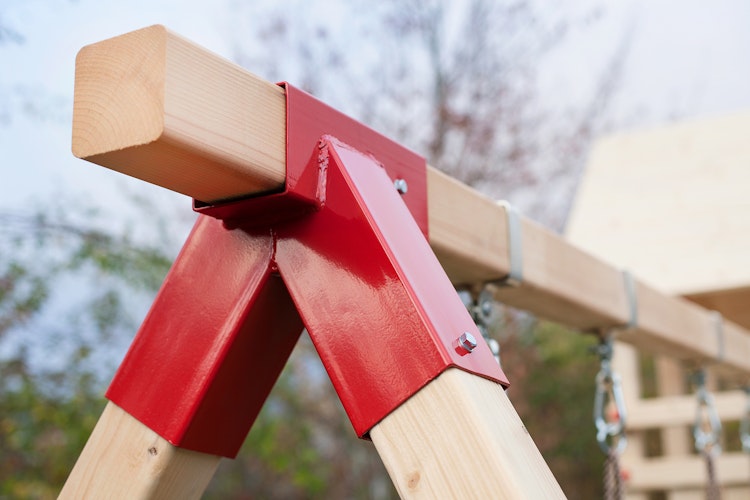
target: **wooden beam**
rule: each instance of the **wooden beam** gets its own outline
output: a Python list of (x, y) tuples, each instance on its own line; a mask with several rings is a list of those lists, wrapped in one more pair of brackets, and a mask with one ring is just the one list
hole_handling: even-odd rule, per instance
[(429, 238), (431, 246), (446, 272), (454, 283), (465, 284), (472, 284), (501, 279), (509, 273), (510, 268), (507, 243), (508, 226), (505, 209), (495, 201), (479, 194), (474, 190), (432, 167), (428, 167), (427, 183), (428, 187), (428, 214)]
[[(204, 201), (218, 201), (277, 189), (285, 182), (285, 101), (282, 89), (189, 42), (158, 25), (85, 47), (77, 57), (72, 149), (77, 156)], [(564, 239), (522, 216), (519, 223), (524, 277), (518, 287), (497, 287), (496, 296), (505, 303), (582, 330), (601, 329), (628, 323), (629, 301), (620, 270), (568, 243)], [(454, 284), (499, 281), (510, 272), (508, 217), (507, 208), (428, 167), (430, 243)], [(715, 359), (719, 352), (712, 317), (707, 311), (686, 301), (670, 297), (636, 280), (638, 303), (638, 328), (621, 335), (621, 339), (644, 350), (699, 362)], [(726, 322), (722, 366), (744, 377), (750, 376), (750, 333)]]
[[(629, 464), (630, 477), (627, 485), (628, 491), (656, 490), (660, 491), (669, 490), (705, 488), (707, 477), (705, 460), (698, 456), (688, 456), (680, 458), (675, 457), (659, 458), (654, 458), (635, 463)], [(737, 485), (747, 485), (750, 478), (750, 469), (748, 457), (744, 452), (724, 453), (717, 457), (715, 465), (719, 482), (722, 486)]]
[[(693, 424), (697, 409), (697, 401), (695, 395), (674, 395), (655, 398), (643, 399), (637, 403), (628, 407), (628, 430), (638, 430), (669, 427), (688, 426)], [(738, 421), (743, 417), (748, 399), (743, 390), (737, 390), (713, 393), (714, 401), (718, 415), (722, 421)]]
[(221, 457), (186, 450), (173, 446), (120, 408), (110, 402), (106, 407), (60, 494), (59, 499), (114, 498), (160, 499), (166, 498), (185, 499), (200, 498), (214, 474)]
[(73, 119), (73, 151), (76, 156), (204, 201), (214, 201), (281, 188), (285, 179), (285, 101), (282, 89), (157, 25), (84, 47), (77, 56)]
[(534, 498), (542, 499), (565, 498), (560, 488), (500, 385), (458, 369), (449, 369), (403, 404), (372, 429), (371, 437), (401, 497), (407, 499), (460, 498)]
[(711, 292), (691, 294), (685, 295), (686, 298), (698, 304), (707, 309), (720, 311), (725, 318), (745, 328), (750, 328), (750, 309), (748, 306), (748, 299), (750, 296), (750, 287), (736, 288), (717, 290)]
[(520, 216), (520, 234), (522, 253), (522, 279), (519, 287), (502, 287), (497, 289), (495, 295), (497, 299), (515, 307), (533, 312), (542, 317), (582, 330), (591, 330), (626, 324), (629, 316), (629, 306), (622, 272), (572, 245), (558, 235), (529, 219)]

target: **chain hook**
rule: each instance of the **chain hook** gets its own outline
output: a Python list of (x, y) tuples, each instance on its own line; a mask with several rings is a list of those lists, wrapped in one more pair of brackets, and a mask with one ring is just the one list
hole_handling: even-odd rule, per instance
[(494, 296), (486, 285), (475, 299), (470, 291), (464, 289), (458, 291), (460, 297), (464, 305), (467, 309), (491, 351), (499, 366), (501, 365), (500, 354), (500, 347), (499, 342), (490, 336), (489, 331), (492, 321)]
[[(697, 408), (695, 421), (693, 427), (693, 434), (695, 442), (695, 448), (698, 452), (717, 455), (721, 452), (721, 444), (720, 444), (722, 428), (721, 421), (717, 412), (712, 395), (706, 388), (706, 371), (702, 369), (695, 372), (693, 378), (696, 388)], [(743, 437), (743, 446), (745, 441)]]
[[(626, 411), (620, 376), (612, 370), (611, 364), (613, 353), (613, 343), (612, 336), (602, 339), (597, 349), (600, 359), (600, 369), (596, 376), (596, 389), (594, 403), (594, 421), (597, 431), (597, 441), (601, 450), (608, 455), (612, 452), (619, 455), (623, 452), (627, 444), (625, 429), (626, 423)], [(614, 403), (614, 412), (607, 416), (606, 408)]]

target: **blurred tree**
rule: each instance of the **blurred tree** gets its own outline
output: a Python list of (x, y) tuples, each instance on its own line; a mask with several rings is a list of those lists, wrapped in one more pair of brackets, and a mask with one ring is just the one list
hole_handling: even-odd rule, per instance
[(540, 95), (540, 67), (569, 34), (597, 22), (604, 10), (595, 0), (575, 9), (568, 5), (528, 0), (446, 2), (442, 0), (413, 0), (376, 3), (360, 2), (328, 2), (323, 14), (320, 7), (298, 1), (294, 7), (282, 9), (236, 1), (236, 32), (247, 38), (235, 41), (235, 59), (242, 65), (273, 80), (288, 80), (426, 156), (429, 163), (492, 197), (509, 199), (526, 213), (550, 227), (561, 230), (591, 140), (607, 126), (606, 109), (618, 90), (633, 31), (624, 29), (606, 65), (600, 69), (588, 101), (578, 105), (565, 105)]
[(0, 498), (55, 498), (103, 408), (103, 384), (111, 374), (123, 349), (112, 349), (113, 344), (122, 344), (132, 337), (135, 327), (132, 315), (134, 301), (148, 302), (162, 279), (171, 261), (167, 249), (136, 243), (127, 232), (116, 234), (98, 228), (94, 211), (81, 212), (79, 220), (73, 220), (74, 211), (68, 209), (65, 214), (52, 210), (44, 214), (0, 213)]

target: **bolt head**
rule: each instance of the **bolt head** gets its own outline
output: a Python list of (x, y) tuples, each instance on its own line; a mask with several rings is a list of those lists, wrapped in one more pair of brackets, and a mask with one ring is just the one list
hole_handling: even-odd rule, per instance
[(399, 193), (403, 195), (407, 193), (408, 191), (408, 186), (407, 182), (403, 179), (396, 179), (394, 182), (394, 186)]
[(472, 352), (477, 346), (477, 339), (469, 332), (463, 332), (458, 339), (459, 346), (468, 352)]

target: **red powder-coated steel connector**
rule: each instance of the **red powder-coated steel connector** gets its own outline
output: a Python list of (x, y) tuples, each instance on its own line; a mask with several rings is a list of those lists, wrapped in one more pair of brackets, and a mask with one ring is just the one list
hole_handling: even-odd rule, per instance
[[(364, 438), (372, 427), (448, 367), (457, 367), (507, 385), (507, 380), (427, 243), (426, 170), (424, 160), (288, 85), (288, 178), (284, 192), (216, 206), (196, 202), (196, 209), (203, 214), (175, 263), (106, 396), (176, 446), (233, 458), (238, 450), (297, 339), (304, 323), (358, 435)], [(465, 339), (472, 337), (477, 345), (467, 350)]]

